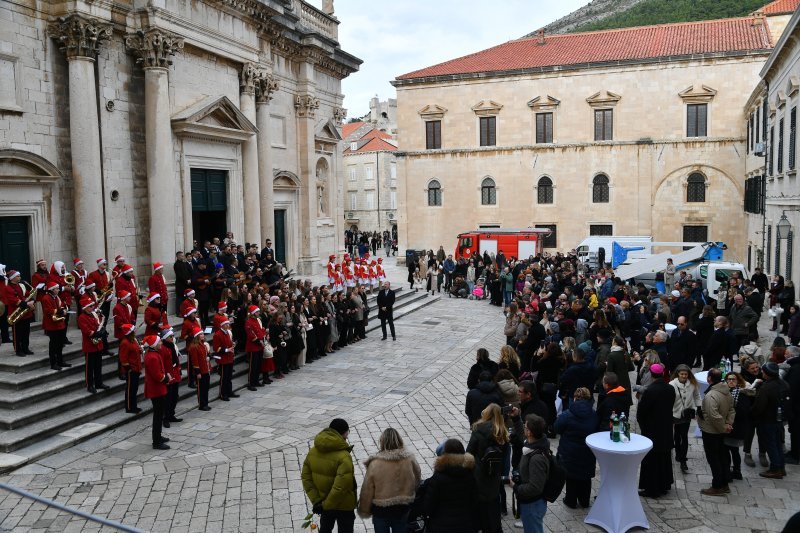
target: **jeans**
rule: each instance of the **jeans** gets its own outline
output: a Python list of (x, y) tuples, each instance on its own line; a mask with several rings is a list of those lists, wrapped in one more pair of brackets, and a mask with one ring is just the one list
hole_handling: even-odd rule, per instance
[(543, 521), (547, 508), (547, 501), (541, 498), (531, 503), (523, 503), (519, 505), (520, 512), (524, 533), (544, 533)]
[(784, 470), (785, 466), (784, 460), (783, 449), (780, 439), (782, 424), (775, 422), (763, 422), (758, 424), (758, 434), (763, 438), (765, 449), (770, 461), (770, 470)]
[(503, 292), (504, 306), (507, 307), (510, 305), (512, 299), (513, 293), (512, 291), (508, 291), (504, 290)]
[(406, 533), (408, 528), (408, 514), (406, 513), (399, 517), (392, 517), (394, 518), (373, 516), (372, 519), (375, 533)]
[(352, 533), (354, 529), (355, 514), (354, 511), (328, 510), (330, 511), (322, 511), (320, 522), (320, 533), (332, 533), (335, 522), (338, 525), (338, 533)]

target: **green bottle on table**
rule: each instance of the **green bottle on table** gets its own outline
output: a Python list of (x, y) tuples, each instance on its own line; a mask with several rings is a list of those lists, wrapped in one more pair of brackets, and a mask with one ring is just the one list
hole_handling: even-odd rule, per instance
[(612, 424), (612, 442), (620, 442), (620, 422), (619, 418), (615, 414)]

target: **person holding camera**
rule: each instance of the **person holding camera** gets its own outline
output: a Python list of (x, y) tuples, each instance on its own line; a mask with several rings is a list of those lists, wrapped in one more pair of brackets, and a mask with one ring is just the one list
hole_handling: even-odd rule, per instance
[(696, 414), (696, 409), (701, 406), (701, 401), (697, 381), (688, 365), (680, 363), (672, 374), (671, 386), (675, 389), (675, 399), (673, 405), (673, 430), (676, 461), (680, 463), (682, 472), (688, 472), (687, 460), (689, 427)]
[(712, 473), (712, 487), (701, 490), (704, 495), (721, 496), (730, 493), (728, 482), (730, 457), (724, 442), (726, 435), (732, 432), (735, 413), (734, 403), (729, 388), (722, 380), (722, 374), (719, 368), (713, 368), (708, 371), (707, 380), (709, 387), (704, 396), (701, 409), (697, 414), (699, 419), (698, 423), (702, 433), (704, 451)]

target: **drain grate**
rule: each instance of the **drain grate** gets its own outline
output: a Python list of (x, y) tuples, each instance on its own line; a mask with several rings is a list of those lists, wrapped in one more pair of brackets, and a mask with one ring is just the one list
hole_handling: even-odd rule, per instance
[(439, 321), (427, 320), (429, 321), (424, 321), (421, 323), (428, 325), (438, 325), (442, 323)]

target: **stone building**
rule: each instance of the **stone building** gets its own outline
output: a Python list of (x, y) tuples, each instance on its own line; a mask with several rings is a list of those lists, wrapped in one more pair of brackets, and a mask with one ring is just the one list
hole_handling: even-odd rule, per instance
[(740, 209), (743, 204), (746, 133), (740, 113), (774, 44), (768, 13), (748, 17), (552, 36), (543, 35), (511, 41), (480, 52), (399, 76), (394, 82), (398, 100), (399, 250), (454, 246), (457, 233), (479, 227), (547, 227), (554, 230), (544, 245), (552, 250), (570, 250), (588, 235), (651, 235), (657, 241), (722, 240), (730, 244), (731, 257), (744, 257), (746, 228)]
[(797, 118), (800, 96), (800, 11), (796, 10), (800, 4), (800, 0), (782, 0), (765, 7), (786, 18), (785, 29), (760, 72), (761, 80), (755, 87), (744, 109), (743, 125), (747, 130), (747, 160), (744, 209), (748, 227), (748, 263), (763, 266), (766, 273), (782, 275), (788, 280), (800, 281), (800, 266), (796, 260), (800, 251), (797, 237), (800, 226), (800, 183), (798, 179), (798, 158)]
[(72, 2), (5, 2), (0, 5), (0, 261), (27, 273), (34, 258), (70, 260), (80, 255), (90, 267), (98, 257), (126, 256), (142, 278), (150, 274), (150, 262), (172, 262), (176, 249), (189, 249), (194, 241), (233, 231), (236, 241), (260, 243), (273, 237), (277, 255), (303, 274), (319, 270), (322, 256), (343, 249), (340, 131), (344, 116), (340, 80), (358, 69), (360, 60), (342, 50), (337, 41), (338, 23), (331, 0), (320, 10), (301, 0), (79, 0)]

